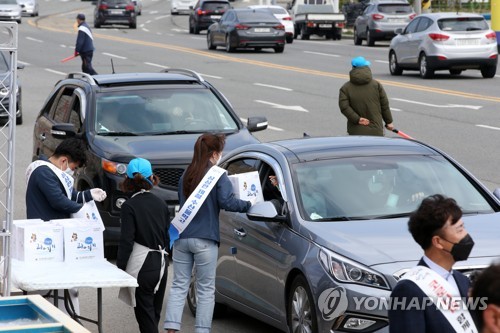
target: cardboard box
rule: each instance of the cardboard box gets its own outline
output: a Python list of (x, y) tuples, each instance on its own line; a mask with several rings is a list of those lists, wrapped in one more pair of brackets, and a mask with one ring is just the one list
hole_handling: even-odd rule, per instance
[(62, 262), (64, 257), (63, 246), (63, 228), (50, 222), (44, 222), (40, 220), (17, 220), (13, 222), (14, 228), (12, 236), (15, 245), (15, 258), (21, 261), (33, 262), (54, 261)]
[(237, 199), (239, 199), (248, 201), (253, 198), (257, 198), (256, 202), (263, 202), (263, 197), (261, 185), (259, 175), (257, 171), (252, 171), (254, 172), (250, 172), (233, 175), (228, 176), (233, 186), (233, 191)]
[(64, 227), (64, 262), (74, 262), (100, 260), (104, 260), (104, 251), (103, 232), (100, 226), (94, 223), (90, 223), (84, 219), (72, 219), (51, 220), (55, 223)]

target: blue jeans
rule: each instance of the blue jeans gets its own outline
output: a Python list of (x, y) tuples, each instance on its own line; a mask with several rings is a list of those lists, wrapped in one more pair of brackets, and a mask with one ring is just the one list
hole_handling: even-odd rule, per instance
[(215, 302), (215, 281), (216, 267), (218, 252), (218, 247), (216, 241), (197, 238), (182, 238), (175, 241), (173, 248), (173, 279), (167, 302), (164, 329), (169, 329), (180, 330), (182, 315), (194, 265), (195, 270), (197, 297), (197, 303), (195, 325), (195, 333), (209, 333), (211, 329), (212, 318)]

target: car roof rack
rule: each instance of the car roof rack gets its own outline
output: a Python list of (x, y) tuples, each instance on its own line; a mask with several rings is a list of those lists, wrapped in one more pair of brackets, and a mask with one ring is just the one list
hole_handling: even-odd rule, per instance
[(201, 75), (196, 72), (192, 70), (181, 68), (168, 68), (161, 71), (162, 72), (167, 73), (172, 72), (176, 72), (184, 74), (186, 74), (197, 79), (198, 81), (203, 82), (205, 81)]
[(69, 73), (67, 76), (68, 79), (78, 78), (83, 79), (90, 83), (92, 85), (97, 85), (96, 82), (92, 76), (86, 73), (80, 72), (76, 72), (74, 73)]

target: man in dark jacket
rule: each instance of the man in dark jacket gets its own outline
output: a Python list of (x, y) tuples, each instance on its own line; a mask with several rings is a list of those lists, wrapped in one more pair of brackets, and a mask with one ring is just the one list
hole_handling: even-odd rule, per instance
[(342, 113), (347, 119), (347, 131), (349, 135), (363, 135), (384, 136), (383, 126), (385, 122), (385, 127), (389, 130), (394, 129), (392, 115), (389, 106), (388, 98), (381, 84), (372, 78), (372, 74), (369, 66), (372, 64), (363, 57), (357, 57), (352, 59), (352, 69), (349, 74), (351, 79), (341, 87), (339, 95), (339, 106)]
[(77, 15), (78, 33), (76, 43), (75, 52), (75, 56), (80, 55), (82, 60), (82, 71), (87, 74), (94, 75), (99, 74), (92, 68), (92, 63), (93, 53), (95, 49), (93, 43), (93, 38), (92, 33), (88, 25), (85, 21), (85, 15), (81, 13)]

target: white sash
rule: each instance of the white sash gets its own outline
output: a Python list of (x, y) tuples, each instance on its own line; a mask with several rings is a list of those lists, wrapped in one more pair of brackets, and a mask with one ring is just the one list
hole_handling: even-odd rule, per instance
[[(415, 266), (401, 278), (414, 282), (432, 301), (457, 333), (477, 333), (478, 331), (468, 310), (463, 308), (461, 305), (454, 307), (452, 298), (461, 295), (455, 295), (449, 283), (444, 278), (434, 271), (427, 267), (423, 266)], [(444, 310), (445, 305), (450, 305), (450, 308)], [(435, 303), (439, 301), (439, 305)]]
[(91, 32), (89, 28), (85, 26), (81, 25), (80, 26), (78, 29), (80, 31), (84, 32), (86, 34), (93, 40), (93, 37)]
[(216, 166), (212, 166), (195, 189), (188, 198), (178, 213), (173, 219), (171, 223), (177, 230), (180, 235), (190, 223), (204, 202), (219, 179), (226, 171), (226, 170)]
[(26, 181), (26, 185), (28, 185), (29, 180), (34, 170), (40, 166), (48, 166), (56, 175), (59, 179), (64, 188), (69, 199), (71, 199), (73, 190), (74, 179), (69, 175), (65, 172), (61, 170), (51, 163), (43, 160), (38, 160), (31, 163), (28, 167), (25, 174)]

